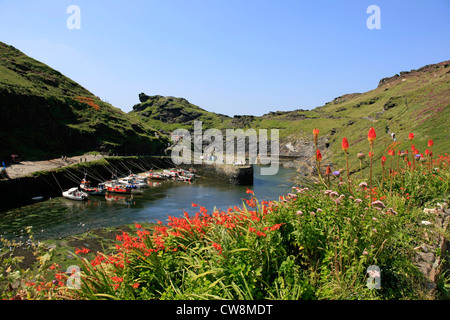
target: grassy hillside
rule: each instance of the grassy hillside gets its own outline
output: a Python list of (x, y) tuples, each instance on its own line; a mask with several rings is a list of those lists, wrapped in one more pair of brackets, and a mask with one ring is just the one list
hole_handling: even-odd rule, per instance
[(129, 114), (135, 118), (148, 124), (153, 127), (168, 133), (176, 129), (182, 128), (192, 130), (194, 121), (202, 121), (203, 129), (214, 128), (218, 129), (235, 128), (249, 128), (255, 125), (255, 121), (257, 121), (258, 117), (247, 115), (236, 115), (233, 117), (208, 111), (197, 106), (184, 99), (170, 96), (165, 97), (159, 95), (149, 96), (140, 92), (139, 97), (140, 103), (133, 106), (133, 110)]
[[(387, 154), (389, 148), (400, 150), (410, 149), (411, 143), (407, 137), (410, 132), (414, 133), (415, 138), (412, 142), (419, 151), (424, 154), (429, 139), (433, 139), (436, 146), (443, 150), (448, 151), (450, 147), (448, 126), (450, 117), (450, 60), (408, 72), (404, 72), (389, 78), (382, 79), (376, 89), (363, 93), (350, 94), (339, 97), (323, 106), (307, 111), (300, 110), (278, 114), (264, 116), (258, 125), (262, 127), (281, 127), (280, 135), (288, 141), (303, 140), (312, 141), (312, 130), (317, 127), (320, 131), (320, 137), (326, 141), (324, 148), (329, 156), (328, 160), (341, 169), (345, 161), (339, 156), (343, 154), (341, 143), (343, 136), (348, 138), (350, 145), (349, 151), (351, 160), (358, 168), (356, 156), (358, 152), (368, 153), (369, 149), (367, 134), (369, 128), (374, 127), (377, 134), (374, 151), (376, 160)], [(396, 133), (397, 143), (392, 145), (391, 132)]]
[[(443, 150), (449, 150), (450, 142), (448, 128), (450, 108), (450, 61), (445, 61), (437, 64), (428, 65), (418, 69), (381, 79), (378, 87), (368, 92), (343, 95), (324, 105), (310, 110), (279, 111), (271, 112), (261, 117), (243, 116), (228, 117), (209, 112), (191, 104), (182, 98), (140, 95), (141, 103), (134, 106), (131, 114), (135, 117), (143, 120), (156, 128), (163, 128), (169, 131), (181, 127), (193, 130), (193, 120), (203, 120), (204, 129), (211, 128), (248, 128), (279, 129), (281, 154), (296, 156), (304, 163), (313, 164), (315, 157), (311, 131), (315, 128), (320, 129), (319, 146), (324, 156), (323, 164), (332, 164), (335, 169), (344, 169), (341, 145), (342, 138), (346, 136), (350, 144), (350, 171), (359, 171), (359, 161), (356, 156), (358, 152), (368, 153), (369, 149), (367, 134), (370, 127), (374, 127), (377, 134), (374, 152), (374, 161), (379, 161), (382, 155), (386, 155), (390, 146), (398, 150), (410, 149), (409, 132), (416, 134), (413, 143), (422, 154), (427, 148), (427, 142), (432, 136), (436, 146)], [(397, 143), (392, 146), (391, 132), (396, 133)], [(367, 156), (362, 166), (367, 168)]]
[(122, 153), (156, 153), (160, 151), (165, 141), (156, 130), (140, 121), (135, 120), (124, 112), (104, 102), (83, 87), (46, 65), (27, 56), (13, 47), (0, 42), (0, 111), (1, 115), (0, 138), (0, 159), (8, 159), (10, 154), (19, 154), (30, 160), (82, 153), (93, 150), (117, 152)]

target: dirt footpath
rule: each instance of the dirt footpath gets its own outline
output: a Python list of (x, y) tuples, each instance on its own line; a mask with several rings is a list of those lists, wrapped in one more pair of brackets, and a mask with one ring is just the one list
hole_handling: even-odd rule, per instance
[(104, 156), (100, 155), (90, 155), (86, 154), (86, 155), (72, 157), (68, 157), (64, 160), (60, 158), (42, 161), (23, 161), (17, 164), (13, 164), (5, 169), (7, 176), (12, 179), (23, 177), (37, 171), (42, 171), (54, 169), (72, 165), (72, 164), (81, 162), (87, 162), (101, 159)]

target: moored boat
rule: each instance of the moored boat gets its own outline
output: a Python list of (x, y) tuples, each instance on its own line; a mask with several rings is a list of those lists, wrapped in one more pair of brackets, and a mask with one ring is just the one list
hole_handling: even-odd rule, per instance
[(98, 187), (96, 188), (91, 186), (89, 181), (85, 178), (81, 181), (80, 186), (81, 191), (93, 196), (100, 196), (104, 195), (106, 191), (104, 183), (99, 183)]
[(182, 181), (190, 182), (194, 179), (194, 175), (180, 175), (179, 178)]
[(119, 181), (118, 182), (122, 184), (132, 186), (130, 187), (142, 188), (147, 187), (147, 184), (144, 182), (142, 182), (134, 177), (124, 177), (126, 178), (119, 179)]
[(89, 199), (88, 198), (88, 194), (82, 191), (81, 191), (76, 187), (75, 187), (63, 192), (62, 194), (65, 198), (73, 200), (77, 200), (81, 201)]
[(149, 179), (154, 180), (165, 180), (167, 179), (169, 175), (165, 174), (166, 173), (154, 172), (151, 170), (147, 175)]
[(109, 192), (123, 194), (130, 194), (132, 189), (130, 186), (128, 186), (120, 184), (106, 185), (105, 183), (106, 191)]

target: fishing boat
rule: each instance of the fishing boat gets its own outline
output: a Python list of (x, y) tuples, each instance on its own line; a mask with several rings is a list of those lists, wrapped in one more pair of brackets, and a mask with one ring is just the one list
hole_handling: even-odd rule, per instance
[(126, 185), (118, 184), (120, 183), (114, 184), (109, 184), (109, 185), (105, 183), (106, 191), (109, 192), (123, 194), (130, 194), (132, 189), (130, 186)]
[(97, 188), (93, 187), (90, 185), (90, 181), (86, 180), (86, 175), (85, 178), (81, 181), (80, 186), (81, 191), (93, 196), (102, 196), (105, 194), (106, 190), (104, 183), (99, 183), (98, 187)]
[(142, 188), (147, 187), (147, 184), (137, 179), (133, 176), (131, 177), (130, 176), (123, 178), (119, 179), (119, 181), (118, 182), (125, 185), (135, 186), (137, 188)]
[(154, 180), (165, 180), (169, 177), (167, 175), (163, 173), (159, 173), (151, 171), (148, 174), (148, 178)]
[(120, 179), (128, 183), (133, 183), (137, 185), (139, 187), (146, 187), (147, 185), (147, 177), (133, 174), (130, 170), (130, 172), (129, 175), (124, 178)]
[(183, 181), (190, 182), (195, 178), (195, 172), (194, 174), (192, 170), (184, 170), (182, 169), (178, 171), (178, 175), (179, 179)]
[(178, 170), (171, 168), (173, 169), (167, 170), (163, 170), (163, 173), (170, 178), (175, 179), (179, 176), (179, 174), (180, 170)]
[(194, 174), (191, 174), (187, 173), (189, 174), (180, 175), (179, 178), (181, 181), (190, 182), (194, 179)]
[(65, 198), (73, 200), (77, 200), (81, 201), (89, 199), (88, 198), (88, 194), (82, 191), (81, 191), (76, 187), (75, 187), (63, 192), (62, 194)]

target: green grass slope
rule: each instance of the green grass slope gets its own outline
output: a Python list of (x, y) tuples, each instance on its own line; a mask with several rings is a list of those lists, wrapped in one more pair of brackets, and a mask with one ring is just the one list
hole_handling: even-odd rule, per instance
[[(281, 127), (280, 136), (288, 140), (298, 139), (312, 141), (312, 130), (317, 127), (320, 131), (320, 136), (328, 141), (329, 150), (329, 161), (342, 168), (345, 160), (341, 146), (342, 138), (346, 136), (350, 145), (349, 151), (352, 162), (359, 163), (355, 156), (359, 152), (368, 153), (369, 149), (367, 134), (370, 127), (375, 127), (377, 138), (374, 145), (375, 161), (387, 154), (389, 148), (400, 150), (410, 149), (411, 143), (407, 137), (410, 132), (414, 133), (415, 138), (412, 142), (419, 151), (425, 155), (429, 138), (434, 141), (433, 150), (442, 153), (448, 152), (450, 148), (448, 125), (450, 117), (450, 61), (446, 61), (436, 64), (428, 65), (416, 70), (401, 73), (392, 77), (382, 79), (378, 87), (373, 90), (363, 93), (350, 94), (339, 97), (323, 106), (307, 111), (300, 110), (278, 114), (264, 116), (259, 123), (259, 127)], [(392, 145), (391, 132), (396, 133), (397, 143)]]
[(160, 152), (167, 139), (153, 128), (142, 122), (132, 118), (121, 110), (103, 101), (81, 86), (50, 67), (29, 57), (13, 47), (0, 42), (0, 159), (8, 160), (10, 154), (18, 154), (30, 160), (34, 160), (64, 155), (74, 155), (94, 150), (127, 154), (138, 153), (152, 154)]

